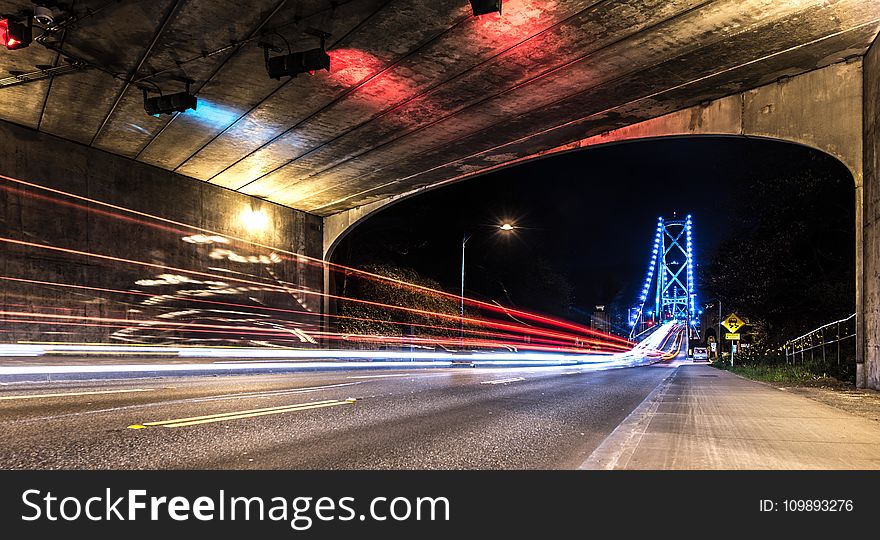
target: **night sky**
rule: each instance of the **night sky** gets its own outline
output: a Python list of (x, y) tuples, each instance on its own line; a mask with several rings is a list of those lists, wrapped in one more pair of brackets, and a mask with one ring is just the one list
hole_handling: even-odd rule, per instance
[[(468, 294), (509, 304), (526, 297), (529, 283), (515, 280), (515, 274), (540, 259), (546, 260), (574, 286), (574, 305), (586, 314), (597, 304), (632, 304), (643, 281), (658, 216), (693, 214), (697, 265), (707, 265), (725, 239), (747, 233), (746, 225), (733, 222), (730, 209), (741, 197), (749, 197), (749, 186), (768, 177), (794, 175), (808, 168), (848, 176), (846, 169), (831, 157), (798, 145), (754, 139), (720, 137), (712, 138), (685, 138), (623, 143), (546, 158), (474, 178), (403, 201), (363, 222), (344, 240), (334, 255), (334, 261), (355, 266), (372, 263), (402, 264), (439, 281), (448, 291), (458, 292), (461, 236), (465, 230), (473, 234), (467, 248)], [(514, 236), (500, 234), (495, 227), (506, 220), (520, 227)], [(552, 311), (552, 306), (518, 305), (522, 308)], [(504, 274), (508, 283), (498, 283), (494, 277)]]

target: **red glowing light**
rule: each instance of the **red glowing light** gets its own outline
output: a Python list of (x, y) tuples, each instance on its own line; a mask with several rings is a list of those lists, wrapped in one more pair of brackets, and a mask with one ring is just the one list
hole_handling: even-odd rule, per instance
[(385, 67), (385, 63), (374, 55), (368, 52), (357, 49), (334, 49), (327, 52), (330, 57), (333, 66), (332, 77), (347, 86), (362, 83), (382, 71)]
[[(0, 39), (7, 49), (13, 50), (27, 46), (30, 42), (29, 34), (31, 30), (29, 26), (9, 20), (7, 17), (0, 20)], [(18, 35), (21, 39), (14, 36)]]
[(546, 2), (542, 0), (504, 0), (502, 12), (491, 12), (474, 18), (483, 31), (494, 32), (501, 34), (525, 30), (530, 32), (542, 30), (547, 27), (543, 20), (550, 12), (554, 11), (554, 7), (548, 7)]

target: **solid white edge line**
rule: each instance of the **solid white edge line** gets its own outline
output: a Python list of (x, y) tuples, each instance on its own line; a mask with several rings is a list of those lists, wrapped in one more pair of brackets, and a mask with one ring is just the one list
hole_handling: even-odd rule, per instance
[(579, 466), (577, 470), (614, 470), (621, 464), (621, 460), (625, 458), (621, 468), (625, 468), (660, 405), (662, 398), (668, 389), (679, 368), (674, 368), (671, 374), (664, 378), (644, 399), (603, 441)]

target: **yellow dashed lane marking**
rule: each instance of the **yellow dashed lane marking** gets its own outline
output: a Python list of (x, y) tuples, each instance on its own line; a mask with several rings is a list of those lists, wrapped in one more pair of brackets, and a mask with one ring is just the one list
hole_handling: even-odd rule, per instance
[(97, 391), (75, 392), (44, 394), (18, 395), (0, 397), (0, 401), (5, 400), (18, 400), (29, 399), (48, 398), (61, 397), (82, 396), (108, 394), (143, 392), (149, 392), (155, 389), (139, 389), (114, 390)]
[(301, 404), (272, 407), (201, 416), (135, 424), (128, 426), (129, 429), (143, 429), (149, 427), (162, 427), (171, 428), (184, 427), (233, 420), (306, 410), (337, 406), (354, 404), (357, 399), (348, 399), (344, 400), (327, 400)]

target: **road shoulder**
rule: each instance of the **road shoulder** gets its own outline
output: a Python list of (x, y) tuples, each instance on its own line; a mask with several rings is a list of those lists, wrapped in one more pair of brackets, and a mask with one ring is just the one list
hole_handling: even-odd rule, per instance
[(880, 469), (880, 422), (816, 400), (706, 366), (681, 365), (593, 452), (580, 468), (589, 469)]

